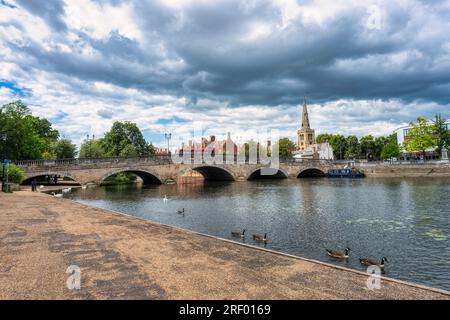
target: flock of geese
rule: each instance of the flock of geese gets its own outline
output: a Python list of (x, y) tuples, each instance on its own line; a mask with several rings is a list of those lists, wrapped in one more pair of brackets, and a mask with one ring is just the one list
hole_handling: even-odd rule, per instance
[[(254, 234), (252, 235), (252, 239), (257, 242), (263, 242), (265, 245), (267, 242), (267, 233), (264, 233), (264, 235), (258, 234)], [(243, 231), (232, 231), (231, 234), (234, 237), (240, 237), (241, 239), (245, 239), (245, 235), (246, 229), (241, 230)]]
[[(379, 260), (380, 261), (370, 258), (360, 258), (359, 261), (362, 265), (369, 266), (377, 266), (383, 271), (384, 271), (385, 263), (389, 261), (386, 259), (388, 258), (384, 257)], [(328, 249), (326, 249), (327, 254), (331, 257), (338, 259), (348, 259), (349, 257), (350, 248), (346, 247), (344, 251)]]
[[(370, 258), (360, 258), (359, 261), (362, 265), (369, 266), (378, 266), (383, 273), (384, 271), (385, 263), (389, 261), (385, 256), (379, 260), (377, 260)], [(346, 247), (343, 251), (330, 249), (326, 249), (328, 256), (338, 259), (342, 259), (344, 260), (349, 258), (350, 248)], [(257, 234), (253, 234), (252, 237), (254, 241), (259, 242), (267, 243), (267, 232), (263, 235)], [(245, 240), (245, 235), (246, 229), (239, 231), (232, 231), (231, 234), (234, 237), (238, 237)]]

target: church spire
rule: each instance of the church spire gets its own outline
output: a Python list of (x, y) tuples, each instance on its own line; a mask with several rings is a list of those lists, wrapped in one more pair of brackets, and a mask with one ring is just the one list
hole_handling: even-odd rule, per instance
[(303, 105), (302, 118), (302, 128), (308, 128), (309, 130), (310, 126), (309, 118), (308, 114), (306, 102), (306, 97), (304, 97)]

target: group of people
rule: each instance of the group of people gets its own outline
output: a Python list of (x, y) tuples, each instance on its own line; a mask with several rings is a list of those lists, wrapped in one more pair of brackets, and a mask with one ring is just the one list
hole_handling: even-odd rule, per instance
[(58, 176), (56, 175), (47, 175), (46, 174), (45, 179), (48, 185), (49, 184), (57, 184)]
[[(57, 184), (58, 180), (58, 176), (56, 175), (47, 175), (46, 174), (45, 179), (46, 184)], [(33, 179), (31, 183), (31, 189), (33, 192), (37, 190), (37, 180), (35, 179)]]

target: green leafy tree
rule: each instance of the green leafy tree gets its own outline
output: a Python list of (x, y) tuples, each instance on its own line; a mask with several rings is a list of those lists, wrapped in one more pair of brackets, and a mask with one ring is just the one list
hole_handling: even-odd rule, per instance
[(74, 159), (77, 153), (76, 146), (70, 139), (61, 139), (52, 145), (52, 153), (56, 159)]
[(396, 158), (400, 157), (401, 154), (400, 147), (397, 140), (397, 137), (394, 133), (387, 138), (387, 142), (383, 147), (380, 155), (381, 159), (385, 159)]
[[(8, 164), (8, 182), (13, 183), (20, 184), (23, 180), (25, 176), (25, 175), (24, 171), (15, 165), (13, 164)], [(3, 180), (3, 168), (1, 168), (2, 170), (0, 170), (0, 177), (2, 181), (5, 181), (6, 180)]]
[(334, 158), (338, 160), (341, 160), (345, 158), (347, 153), (347, 140), (343, 135), (337, 134), (330, 134), (327, 133), (323, 134), (319, 134), (316, 138), (316, 142), (319, 143), (324, 143), (328, 142), (331, 146), (333, 150)]
[(149, 142), (147, 147), (148, 149), (148, 154), (151, 156), (156, 154), (156, 149), (154, 145), (153, 146), (152, 142)]
[(319, 143), (323, 143), (331, 141), (331, 139), (333, 136), (333, 134), (330, 134), (326, 133), (324, 134), (319, 134), (316, 138), (316, 142)]
[(426, 149), (431, 148), (435, 148), (437, 144), (437, 140), (435, 136), (435, 131), (436, 127), (435, 124), (430, 124), (425, 117), (418, 117), (416, 123), (410, 122), (411, 127), (408, 138), (404, 142), (404, 146), (405, 150), (409, 152), (420, 151), (424, 153)]
[(14, 160), (23, 159), (38, 159), (42, 158), (44, 153), (49, 151), (50, 147), (58, 138), (59, 134), (57, 130), (52, 129), (51, 124), (48, 120), (32, 116), (28, 107), (19, 100), (3, 105), (0, 109), (0, 138), (6, 136), (6, 141), (0, 141), (0, 155), (5, 154), (7, 158)]
[(281, 138), (278, 143), (279, 153), (280, 158), (288, 158), (292, 157), (292, 151), (294, 151), (296, 146), (294, 142), (292, 142), (289, 138), (285, 137), (286, 138)]
[(437, 140), (437, 150), (438, 154), (441, 154), (442, 150), (445, 149), (449, 149), (450, 147), (450, 138), (449, 131), (445, 122), (445, 121), (439, 113), (435, 117), (435, 132)]
[(121, 150), (120, 155), (122, 157), (138, 157), (139, 155), (138, 151), (137, 151), (135, 146), (131, 144), (128, 144)]
[(336, 135), (332, 135), (330, 140), (329, 141), (329, 142), (333, 149), (334, 158), (340, 160), (344, 159), (347, 149), (347, 143), (346, 139), (343, 135), (337, 134)]
[(370, 159), (372, 159), (376, 157), (377, 149), (375, 140), (373, 136), (372, 135), (369, 135), (365, 136), (360, 139), (361, 153), (361, 158)]
[(135, 123), (129, 122), (127, 121), (123, 122), (115, 121), (109, 132), (107, 132), (102, 140), (102, 146), (108, 156), (127, 156), (131, 153), (134, 156), (150, 156), (154, 155), (154, 151), (145, 140), (141, 132)]
[(357, 137), (355, 136), (348, 136), (346, 139), (346, 144), (347, 146), (345, 154), (345, 158), (348, 159), (354, 159), (358, 158), (361, 152), (361, 149), (360, 144)]
[(102, 139), (98, 139), (96, 140), (92, 140), (86, 141), (86, 140), (81, 144), (79, 154), (79, 158), (100, 158), (105, 157), (108, 155), (107, 154), (103, 147)]
[(373, 155), (374, 159), (379, 160), (382, 158), (381, 154), (383, 149), (390, 141), (390, 137), (382, 136), (375, 138), (374, 143), (374, 151)]

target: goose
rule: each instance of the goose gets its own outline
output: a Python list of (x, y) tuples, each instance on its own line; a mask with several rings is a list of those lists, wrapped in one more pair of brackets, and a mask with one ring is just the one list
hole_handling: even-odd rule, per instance
[(73, 188), (65, 188), (61, 190), (63, 191), (61, 192), (66, 193), (70, 193), (72, 189)]
[(379, 267), (382, 269), (384, 269), (385, 265), (385, 262), (388, 262), (388, 259), (384, 257), (383, 257), (379, 263), (377, 260), (376, 260), (369, 258), (361, 258), (359, 259), (360, 263), (366, 266), (372, 266), (374, 265)]
[(44, 185), (40, 185), (39, 188), (42, 189), (44, 188)]
[(253, 234), (253, 239), (254, 241), (263, 242), (267, 242), (267, 235), (265, 232), (264, 236), (257, 234)]
[(50, 193), (55, 197), (60, 198), (63, 196), (60, 192), (60, 194), (55, 194), (55, 192)]
[(245, 233), (246, 229), (241, 230), (243, 231), (232, 231), (231, 234), (233, 237), (239, 237), (243, 238), (245, 237)]
[(182, 210), (177, 210), (177, 213), (180, 214), (184, 214), (185, 210), (183, 207)]
[(83, 185), (82, 188), (83, 190), (87, 189), (87, 185)]
[(328, 255), (334, 258), (345, 259), (346, 259), (350, 256), (349, 255), (350, 248), (346, 247), (344, 251), (336, 250), (326, 249)]
[(165, 204), (168, 200), (167, 195), (165, 195), (163, 199), (163, 200)]

